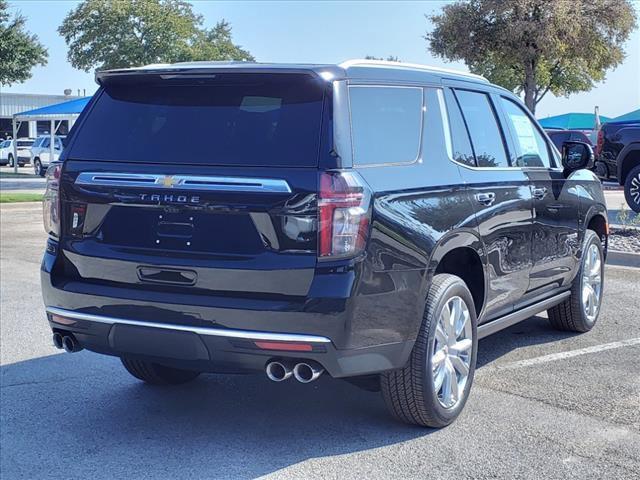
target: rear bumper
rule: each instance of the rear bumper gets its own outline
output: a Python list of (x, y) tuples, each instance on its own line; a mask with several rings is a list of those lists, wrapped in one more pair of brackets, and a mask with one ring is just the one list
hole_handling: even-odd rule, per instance
[[(41, 266), (41, 285), (49, 323), (52, 329), (64, 333), (72, 333), (84, 349), (108, 355), (144, 357), (169, 366), (211, 372), (236, 372), (263, 371), (267, 362), (273, 358), (314, 359), (333, 377), (345, 377), (371, 374), (402, 367), (408, 359), (415, 340), (403, 328), (404, 322), (395, 321), (384, 329), (377, 319), (358, 313), (358, 299), (352, 297), (354, 273), (345, 272), (317, 275), (310, 290), (316, 294), (302, 299), (254, 298), (190, 294), (143, 290), (116, 285), (109, 282), (98, 283), (66, 278), (54, 268), (59, 251), (56, 243), (50, 241)], [(255, 345), (259, 342), (290, 342), (306, 345), (304, 350), (290, 351)]]
[[(47, 315), (51, 329), (64, 334), (72, 333), (83, 348), (99, 353), (117, 356), (132, 356), (144, 358), (178, 368), (224, 373), (240, 373), (263, 370), (269, 360), (286, 358), (314, 360), (321, 364), (331, 376), (337, 378), (377, 373), (404, 366), (413, 346), (413, 342), (404, 342), (354, 349), (338, 350), (328, 337), (314, 335), (251, 331), (150, 322), (96, 315), (47, 306)], [(312, 351), (263, 350), (256, 343), (281, 343), (310, 346)]]

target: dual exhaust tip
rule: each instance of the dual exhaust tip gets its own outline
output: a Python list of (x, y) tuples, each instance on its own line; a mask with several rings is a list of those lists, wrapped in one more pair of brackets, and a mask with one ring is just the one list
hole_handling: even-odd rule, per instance
[(275, 382), (280, 382), (288, 379), (292, 376), (301, 383), (309, 383), (314, 381), (324, 373), (324, 368), (317, 363), (312, 361), (308, 361), (296, 363), (284, 361), (271, 361), (266, 366), (266, 374), (269, 379)]
[(54, 332), (52, 337), (54, 346), (59, 349), (63, 349), (69, 353), (74, 353), (82, 350), (83, 349), (73, 335), (63, 335), (58, 332)]

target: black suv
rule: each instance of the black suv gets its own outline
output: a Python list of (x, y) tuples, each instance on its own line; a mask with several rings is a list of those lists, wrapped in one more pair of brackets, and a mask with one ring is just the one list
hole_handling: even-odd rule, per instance
[(300, 65), (192, 63), (98, 72), (100, 88), (73, 128), (60, 161), (49, 168), (43, 215), (49, 236), (41, 270), (44, 299), (55, 345), (72, 353), (81, 349), (118, 356), (131, 375), (154, 384), (181, 384), (205, 372), (232, 373), (263, 372), (273, 381), (311, 382), (324, 373), (382, 393), (392, 415), (406, 422), (433, 427), (448, 425), (462, 411), (473, 380), (479, 339), (545, 310), (553, 327), (583, 333), (595, 326), (601, 303), (608, 224), (601, 184), (590, 170), (593, 160), (589, 146), (575, 141), (563, 144), (563, 158), (516, 96), (476, 76), (421, 66), (352, 60), (340, 65)]
[(623, 121), (604, 123), (598, 132), (598, 139), (596, 149), (597, 160), (596, 164), (597, 169), (604, 178), (612, 178), (617, 179), (618, 183), (624, 187), (625, 198), (629, 207), (640, 214), (640, 121)]

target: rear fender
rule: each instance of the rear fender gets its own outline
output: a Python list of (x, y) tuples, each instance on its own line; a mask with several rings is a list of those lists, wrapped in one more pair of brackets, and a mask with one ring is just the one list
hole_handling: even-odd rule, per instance
[[(425, 299), (428, 292), (428, 288), (431, 284), (434, 275), (442, 259), (449, 253), (456, 249), (463, 248), (468, 248), (474, 251), (479, 257), (483, 267), (484, 287), (484, 294), (483, 305), (487, 304), (488, 280), (487, 270), (488, 266), (488, 260), (484, 243), (475, 231), (470, 229), (462, 229), (449, 232), (440, 239), (435, 246), (429, 259), (428, 265), (425, 275), (425, 284), (427, 287), (425, 290)], [(480, 312), (479, 319), (484, 312)]]
[(626, 178), (624, 178), (623, 173), (627, 173), (632, 167), (626, 162), (632, 162), (631, 158), (631, 154), (635, 153), (640, 156), (640, 143), (636, 142), (637, 143), (631, 143), (624, 147), (619, 154), (617, 158), (619, 159), (617, 162), (617, 175), (618, 181), (620, 185), (624, 185)]

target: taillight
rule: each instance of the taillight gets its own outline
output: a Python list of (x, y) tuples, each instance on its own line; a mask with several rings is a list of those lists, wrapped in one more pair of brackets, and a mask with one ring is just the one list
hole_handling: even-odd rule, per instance
[(602, 152), (604, 144), (604, 132), (602, 128), (598, 130), (597, 137), (597, 141), (595, 154), (599, 156)]
[(369, 228), (370, 208), (370, 191), (356, 172), (325, 172), (320, 175), (320, 189), (318, 203), (319, 214), (318, 229), (318, 253), (319, 257), (328, 259), (354, 256), (362, 252), (365, 247)]
[(57, 237), (60, 233), (60, 202), (59, 185), (62, 167), (62, 164), (51, 164), (46, 173), (46, 190), (43, 199), (43, 220), (45, 231), (49, 234)]

